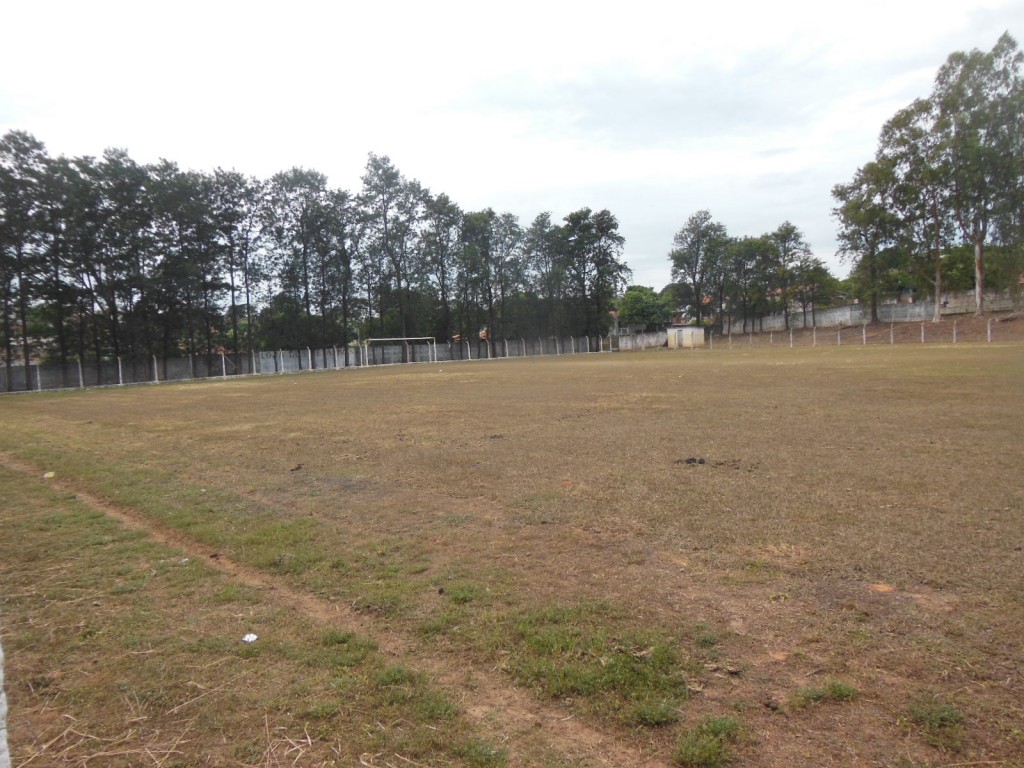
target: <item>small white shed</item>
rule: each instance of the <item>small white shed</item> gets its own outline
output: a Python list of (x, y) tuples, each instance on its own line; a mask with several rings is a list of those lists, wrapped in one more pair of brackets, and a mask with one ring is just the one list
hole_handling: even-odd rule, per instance
[(705, 333), (704, 328), (700, 327), (686, 326), (688, 327), (670, 327), (667, 332), (668, 348), (702, 348), (705, 344)]

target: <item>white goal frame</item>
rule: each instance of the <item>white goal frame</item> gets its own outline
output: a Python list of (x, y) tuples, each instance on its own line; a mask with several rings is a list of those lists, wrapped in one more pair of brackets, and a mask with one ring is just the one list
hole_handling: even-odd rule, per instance
[(369, 349), (371, 344), (375, 342), (396, 342), (407, 343), (426, 342), (428, 350), (428, 360), (424, 362), (437, 362), (437, 346), (435, 337), (427, 337), (392, 337), (370, 338), (363, 341), (362, 348), (362, 366), (369, 366)]

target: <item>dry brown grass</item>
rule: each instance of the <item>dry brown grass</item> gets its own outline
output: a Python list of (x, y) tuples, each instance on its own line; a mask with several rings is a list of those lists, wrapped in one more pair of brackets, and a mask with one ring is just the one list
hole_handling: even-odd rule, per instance
[[(680, 734), (709, 714), (734, 714), (747, 734), (734, 748), (736, 763), (765, 766), (1011, 764), (1024, 757), (1024, 719), (1020, 699), (1024, 611), (1022, 567), (1024, 349), (1018, 344), (848, 345), (641, 353), (420, 366), (6, 398), (0, 449), (75, 489), (94, 494), (124, 510), (286, 588), (336, 606), (407, 665), (436, 682), (469, 719), (468, 732), (506, 748), (513, 765), (602, 764), (603, 733), (622, 747), (618, 763), (666, 763)], [(675, 649), (691, 690), (674, 723), (655, 728), (631, 725), (627, 700), (603, 694), (527, 704), (507, 698), (529, 662), (525, 626), (550, 607), (586, 607), (564, 629), (608, 632), (607, 647), (642, 656), (638, 638), (659, 637)], [(963, 713), (956, 740), (931, 738), (909, 715), (915, 702), (937, 697)], [(6, 625), (17, 761), (18, 707), (35, 712), (16, 658), (18, 625)], [(793, 707), (796, 693), (836, 679), (858, 691), (854, 700)], [(157, 584), (146, 594), (171, 625), (188, 609), (164, 600)], [(524, 727), (523, 718), (545, 723), (570, 715), (583, 723), (579, 731)], [(254, 743), (272, 726), (256, 708), (243, 721)], [(437, 753), (432, 764), (485, 764), (470, 756)], [(297, 742), (299, 717), (282, 736)], [(74, 561), (74, 553), (56, 550), (51, 559)]]

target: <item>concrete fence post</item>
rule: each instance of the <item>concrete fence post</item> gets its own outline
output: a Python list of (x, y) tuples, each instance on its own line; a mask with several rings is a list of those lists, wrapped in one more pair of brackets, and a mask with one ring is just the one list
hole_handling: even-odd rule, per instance
[(226, 378), (227, 375), (226, 370), (226, 360), (225, 355), (222, 351), (220, 354), (222, 366), (222, 378)]
[(892, 321), (890, 324), (890, 345), (894, 345), (894, 324)]
[(837, 346), (841, 346), (841, 334), (842, 326), (839, 326), (837, 332)]
[(84, 384), (84, 374), (83, 367), (81, 359), (79, 359), (78, 362), (79, 386), (80, 388), (84, 389), (85, 385)]
[(122, 361), (120, 356), (117, 357), (118, 375), (118, 384), (123, 386), (123, 376)]
[(867, 342), (866, 337), (866, 331), (867, 325), (866, 323), (862, 325), (862, 345), (866, 345)]
[(953, 344), (957, 344), (957, 321), (958, 320), (954, 319), (953, 328)]
[(152, 358), (153, 362), (153, 381), (158, 383), (159, 379), (159, 375), (158, 368), (157, 359), (154, 354)]
[(791, 328), (789, 331), (789, 345), (791, 349), (794, 345), (793, 338), (793, 331)]
[(812, 329), (812, 347), (816, 347), (816, 327)]
[(921, 322), (921, 344), (925, 343), (925, 324)]
[(992, 321), (990, 317), (987, 324), (987, 341), (990, 343), (992, 340)]

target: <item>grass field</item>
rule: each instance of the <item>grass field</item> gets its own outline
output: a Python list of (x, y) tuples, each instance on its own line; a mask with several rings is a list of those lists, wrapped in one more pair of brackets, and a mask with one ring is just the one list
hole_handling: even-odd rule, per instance
[(13, 765), (715, 766), (928, 766), (1024, 764), (1024, 345), (963, 344), (670, 351), (416, 366), (0, 398), (0, 627), (6, 652)]

